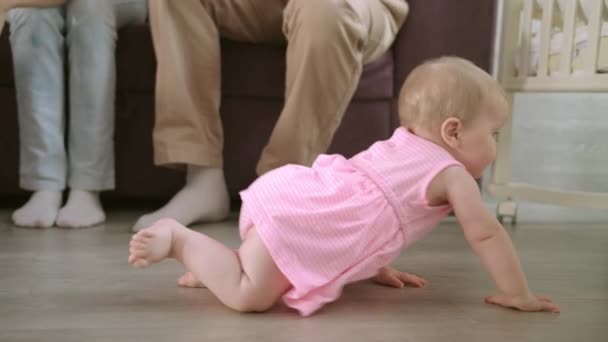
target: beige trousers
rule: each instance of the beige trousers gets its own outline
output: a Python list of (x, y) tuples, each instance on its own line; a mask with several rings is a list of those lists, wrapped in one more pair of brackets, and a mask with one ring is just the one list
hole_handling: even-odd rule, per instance
[(259, 175), (288, 163), (310, 165), (318, 155), (327, 149), (359, 81), (363, 65), (382, 55), (392, 43), (408, 12), (408, 5), (402, 0), (150, 0), (150, 18), (158, 65), (156, 91), (156, 122), (154, 131), (155, 163), (163, 165), (190, 165), (222, 167), (223, 134), (219, 110), (220, 104), (220, 36), (240, 41), (256, 43), (288, 43), (285, 105), (261, 157), (257, 169)]

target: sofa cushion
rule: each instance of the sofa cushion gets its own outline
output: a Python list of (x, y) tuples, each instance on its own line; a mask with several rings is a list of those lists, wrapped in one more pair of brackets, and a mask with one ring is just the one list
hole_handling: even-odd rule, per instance
[[(259, 45), (223, 40), (222, 45), (222, 91), (225, 96), (248, 97), (283, 98), (285, 89), (286, 50), (284, 46)], [(362, 99), (390, 99), (393, 95), (393, 71), (392, 54), (388, 53), (366, 66), (354, 97), (355, 100)]]
[[(222, 40), (222, 89), (224, 96), (245, 97), (282, 98), (285, 90), (285, 46), (251, 44)], [(147, 25), (125, 28), (120, 33), (117, 50), (117, 57), (118, 89), (147, 92), (153, 90), (154, 84), (155, 57), (150, 34)], [(365, 67), (360, 83), (354, 97), (356, 99), (387, 99), (393, 97), (393, 58), (391, 53), (388, 53)], [(14, 83), (8, 35), (5, 31), (0, 39), (0, 86), (8, 86), (13, 87)]]
[[(285, 46), (252, 44), (226, 40), (222, 40), (222, 90), (225, 97), (283, 98), (285, 87)], [(154, 71), (155, 65), (150, 33), (145, 25), (126, 29), (121, 32), (117, 52), (119, 89), (148, 91), (152, 90), (154, 82)], [(387, 53), (378, 60), (366, 66), (358, 88), (355, 95), (355, 99), (387, 99), (393, 96), (393, 58), (391, 53)]]

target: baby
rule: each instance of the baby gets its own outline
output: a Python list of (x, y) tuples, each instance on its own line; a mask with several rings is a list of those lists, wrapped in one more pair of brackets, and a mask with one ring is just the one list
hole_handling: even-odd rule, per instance
[(395, 270), (388, 266), (402, 250), (423, 237), (453, 210), (466, 239), (496, 283), (500, 294), (486, 298), (486, 302), (525, 311), (560, 311), (550, 299), (532, 294), (509, 236), (483, 203), (476, 181), (496, 156), (496, 134), (509, 116), (509, 105), (499, 85), (486, 73), (468, 61), (453, 57), (444, 57), (424, 63), (412, 72), (403, 86), (399, 101), (401, 125), (388, 140), (379, 142), (350, 159), (337, 155), (320, 155), (312, 167), (288, 165), (262, 176), (241, 194), (243, 204), (240, 219), (240, 234), (243, 241), (237, 252), (202, 234), (191, 230), (172, 220), (162, 220), (134, 235), (130, 244), (129, 263), (140, 269), (167, 258), (175, 258), (190, 271), (179, 279), (180, 285), (194, 287), (205, 286), (227, 306), (242, 312), (265, 311), (282, 298), (285, 304), (306, 316), (338, 298), (346, 284), (369, 278), (398, 288), (405, 285), (424, 286), (426, 281), (416, 276)]

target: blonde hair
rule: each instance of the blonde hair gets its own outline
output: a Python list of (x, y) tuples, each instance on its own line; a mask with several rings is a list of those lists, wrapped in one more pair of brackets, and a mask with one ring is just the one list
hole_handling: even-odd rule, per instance
[(415, 68), (407, 78), (400, 92), (399, 103), (399, 113), (401, 124), (405, 126), (425, 126), (429, 128), (438, 128), (445, 119), (452, 117), (456, 117), (466, 124), (476, 117), (481, 111), (481, 107), (485, 104), (492, 104), (497, 105), (507, 111), (508, 105), (504, 91), (494, 79), (484, 71), (467, 60), (456, 57), (443, 57), (430, 60)]

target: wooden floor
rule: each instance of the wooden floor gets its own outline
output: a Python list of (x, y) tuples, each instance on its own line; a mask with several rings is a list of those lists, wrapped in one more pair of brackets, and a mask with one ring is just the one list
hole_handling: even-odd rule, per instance
[[(0, 341), (113, 341), (307, 341), (510, 341), (608, 341), (608, 224), (571, 224), (521, 225), (511, 233), (534, 290), (550, 295), (562, 306), (561, 315), (543, 313), (525, 314), (483, 304), (483, 296), (495, 293), (493, 285), (464, 241), (457, 226), (452, 223), (443, 224), (427, 238), (402, 254), (395, 266), (427, 278), (431, 285), (424, 289), (391, 289), (364, 282), (347, 287), (341, 299), (309, 318), (303, 318), (281, 306), (265, 314), (239, 314), (223, 307), (207, 290), (181, 289), (174, 284), (182, 269), (176, 262), (165, 262), (147, 270), (134, 270), (127, 263), (128, 227), (138, 215), (134, 212), (110, 212), (110, 222), (102, 227), (76, 231), (53, 229), (40, 231), (13, 228), (9, 223), (9, 212), (0, 210)], [(235, 247), (238, 243), (236, 218), (226, 223), (195, 228)]]

